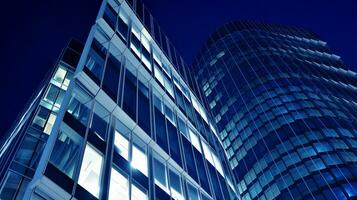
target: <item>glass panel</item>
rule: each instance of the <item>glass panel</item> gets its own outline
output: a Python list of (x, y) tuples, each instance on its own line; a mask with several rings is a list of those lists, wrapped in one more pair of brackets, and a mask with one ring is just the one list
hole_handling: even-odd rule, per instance
[(130, 47), (136, 55), (140, 58), (141, 56), (141, 47), (140, 36), (140, 32), (136, 26), (132, 26), (132, 35), (131, 40)]
[(78, 182), (81, 186), (96, 197), (99, 197), (100, 189), (101, 176), (102, 170), (103, 158), (91, 145), (87, 144), (85, 150), (84, 154), (81, 168)]
[(44, 127), (48, 117), (49, 117), (50, 113), (50, 111), (48, 109), (44, 108), (41, 106), (40, 106), (38, 111), (35, 117), (34, 116), (33, 124), (37, 126), (42, 130), (43, 126)]
[(131, 200), (147, 200), (148, 198), (146, 192), (143, 191), (133, 184), (130, 186), (132, 186), (131, 191)]
[(52, 127), (55, 121), (56, 117), (57, 116), (53, 113), (51, 113), (48, 119), (43, 132), (49, 135), (52, 129)]
[(165, 118), (163, 114), (155, 107), (155, 118), (156, 136), (156, 141), (159, 146), (168, 153), (169, 153), (168, 146), (167, 135), (165, 122)]
[(98, 136), (104, 140), (106, 139), (106, 133), (108, 125), (109, 119), (109, 115), (110, 113), (100, 104), (96, 102), (94, 106), (94, 110), (93, 119), (91, 124), (91, 128)]
[(85, 91), (76, 85), (69, 104), (67, 112), (68, 111), (73, 116), (77, 119), (84, 125), (86, 126), (88, 122), (90, 110), (91, 106), (92, 108), (92, 103), (91, 98)]
[(9, 171), (5, 180), (4, 183), (3, 187), (1, 189), (0, 194), (0, 198), (3, 199), (12, 199), (14, 198), (17, 191), (17, 189), (21, 181), (21, 176), (15, 173)]
[(114, 57), (113, 57), (110, 53), (107, 62), (107, 64), (104, 76), (103, 85), (104, 90), (105, 90), (112, 99), (116, 102), (117, 100), (118, 89), (120, 72), (121, 63)]
[(45, 95), (44, 100), (50, 104), (53, 105), (56, 100), (58, 94), (60, 90), (59, 88), (51, 84), (50, 84), (48, 89)]
[(181, 166), (182, 164), (181, 156), (180, 151), (179, 138), (177, 132), (177, 128), (172, 124), (168, 121), (167, 122), (167, 128), (169, 141), (170, 147), (170, 154), (173, 159)]
[(54, 75), (53, 79), (58, 85), (59, 86), (61, 85), (66, 75), (67, 71), (61, 67), (58, 67), (58, 68), (55, 74)]
[(188, 173), (194, 179), (198, 182), (198, 178), (196, 168), (194, 159), (193, 155), (193, 151), (191, 143), (185, 138), (184, 137), (182, 138), (184, 153), (184, 155), (186, 159), (186, 165)]
[(154, 66), (154, 73), (155, 77), (159, 82), (163, 87), (164, 85), (164, 76), (159, 68), (160, 67), (157, 67), (156, 63)]
[(122, 10), (124, 9), (121, 9), (119, 14), (118, 27), (118, 31), (122, 39), (127, 40), (128, 30), (128, 26), (129, 20), (127, 14)]
[(188, 199), (191, 200), (199, 200), (198, 193), (197, 189), (195, 187), (188, 183), (187, 185), (188, 191)]
[(167, 183), (166, 172), (166, 168), (163, 160), (159, 160), (158, 156), (156, 157), (154, 157), (154, 172), (155, 184), (156, 184), (164, 190), (167, 191)]
[(117, 19), (117, 14), (110, 4), (107, 4), (107, 8), (106, 6), (103, 17), (104, 19), (113, 30), (115, 30), (116, 23)]
[(148, 166), (147, 162), (147, 158), (146, 153), (135, 145), (133, 145), (132, 148), (132, 157), (131, 166), (136, 169), (137, 169), (143, 173), (143, 174), (147, 176)]
[(59, 135), (56, 141), (53, 151), (51, 155), (50, 162), (60, 170), (64, 173), (71, 178), (73, 178), (74, 174), (74, 172), (78, 164), (78, 160), (80, 159), (80, 149), (82, 142), (82, 138), (72, 129), (67, 125), (64, 123), (62, 123)]
[(98, 41), (94, 39), (92, 45), (86, 62), (86, 66), (93, 74), (97, 79), (99, 81), (100, 81), (102, 76), (104, 63), (104, 60), (106, 56), (106, 50), (103, 46), (103, 45), (98, 42)]
[(141, 128), (150, 136), (151, 135), (150, 126), (151, 125), (150, 120), (150, 112), (149, 95), (149, 91), (147, 87), (140, 81), (138, 83), (139, 88), (138, 97), (138, 123)]
[(200, 145), (199, 139), (197, 135), (197, 134), (194, 133), (191, 128), (189, 128), (189, 132), (192, 145), (200, 152), (202, 152)]
[(129, 146), (129, 142), (127, 138), (126, 138), (122, 135), (116, 130), (115, 133), (115, 137), (114, 141), (115, 149), (121, 156), (127, 160), (128, 160), (129, 150), (128, 152)]
[(113, 168), (111, 168), (111, 177), (110, 182), (109, 195), (108, 199), (111, 200), (128, 200), (129, 198), (129, 186), (128, 179), (115, 169)]
[(136, 95), (137, 85), (136, 78), (131, 72), (127, 71), (126, 72), (125, 82), (124, 91), (123, 105), (123, 109), (135, 122), (136, 120), (136, 101), (137, 93)]
[(171, 196), (175, 199), (178, 200), (184, 200), (184, 198), (182, 194), (182, 190), (180, 176), (176, 173), (170, 169), (169, 173), (170, 183)]

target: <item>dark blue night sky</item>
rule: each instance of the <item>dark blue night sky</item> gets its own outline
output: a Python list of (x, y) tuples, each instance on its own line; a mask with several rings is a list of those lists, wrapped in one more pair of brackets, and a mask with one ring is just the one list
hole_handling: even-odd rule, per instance
[[(347, 65), (353, 69), (357, 70), (357, 59), (354, 54), (357, 50), (357, 28), (356, 24), (357, 14), (357, 2), (352, 0), (327, 1), (323, 0), (219, 0), (144, 0), (146, 4), (178, 50), (189, 64), (204, 41), (215, 29), (224, 23), (232, 20), (247, 19), (307, 27), (322, 37), (336, 54), (341, 56)], [(0, 15), (1, 19), (1, 30), (0, 67), (1, 71), (0, 86), (1, 91), (0, 106), (0, 135), (7, 131), (14, 120), (39, 84), (48, 70), (52, 67), (65, 44), (72, 36), (84, 41), (94, 20), (100, 4), (101, 0), (39, 0), (33, 1), (17, 0), (2, 2)]]

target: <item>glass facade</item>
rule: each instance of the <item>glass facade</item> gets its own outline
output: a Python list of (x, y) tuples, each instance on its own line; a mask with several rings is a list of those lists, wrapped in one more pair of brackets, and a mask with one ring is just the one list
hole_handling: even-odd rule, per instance
[(232, 171), (222, 145), (218, 138), (215, 124), (190, 85), (192, 77), (186, 74), (186, 65), (141, 2), (106, 0), (102, 4), (96, 20), (84, 46), (72, 41), (53, 71), (24, 115), (28, 117), (19, 122), (19, 128), (15, 127), (16, 134), (4, 142), (1, 151), (1, 163), (7, 164), (1, 167), (0, 192), (0, 199), (129, 199), (133, 200), (158, 199), (162, 200), (171, 199), (183, 200), (188, 199), (202, 200), (215, 199), (237, 199)]
[(339, 56), (332, 53), (324, 41), (310, 31), (300, 28), (246, 21), (229, 23), (223, 26), (208, 39), (195, 60), (194, 68), (197, 84), (202, 96), (206, 101), (206, 106), (210, 109), (218, 128), (218, 133), (229, 159), (229, 163), (236, 177), (238, 194), (245, 200), (252, 199), (349, 199), (357, 196), (357, 149), (356, 96), (357, 76), (344, 65)]

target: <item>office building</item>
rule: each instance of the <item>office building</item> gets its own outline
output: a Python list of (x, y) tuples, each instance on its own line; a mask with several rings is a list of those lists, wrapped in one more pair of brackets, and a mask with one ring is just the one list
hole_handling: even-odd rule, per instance
[(213, 33), (204, 45), (194, 61), (195, 78), (206, 105), (210, 110), (218, 128), (218, 134), (226, 151), (237, 182), (238, 195), (244, 200), (255, 199), (345, 199), (357, 197), (357, 95), (357, 75), (344, 64), (339, 56), (332, 53), (325, 42), (312, 32), (302, 28), (246, 21), (227, 23)]
[(59, 60), (14, 126), (3, 141), (0, 153), (1, 164), (0, 199), (104, 199), (117, 200), (174, 199), (207, 200), (236, 199), (234, 178), (221, 142), (218, 137), (215, 124), (197, 96), (187, 85), (192, 85), (193, 79), (186, 69), (186, 65), (144, 5), (138, 1), (104, 0), (101, 6), (96, 20), (83, 47), (78, 41), (71, 41)]

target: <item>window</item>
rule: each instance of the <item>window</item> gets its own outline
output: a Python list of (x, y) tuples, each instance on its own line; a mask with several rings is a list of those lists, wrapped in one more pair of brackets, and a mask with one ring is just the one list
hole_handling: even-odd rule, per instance
[(48, 119), (44, 129), (43, 132), (49, 135), (52, 129), (52, 127), (55, 121), (56, 117), (57, 116), (53, 113), (51, 113)]
[(154, 66), (154, 73), (155, 77), (159, 82), (163, 87), (164, 85), (164, 76), (161, 71), (159, 67), (157, 67), (156, 63)]
[(102, 74), (103, 72), (104, 60), (106, 56), (106, 50), (103, 46), (103, 45), (98, 42), (97, 40), (93, 40), (93, 41), (88, 57), (86, 62), (86, 66), (95, 77), (97, 82), (101, 80)]
[(33, 124), (37, 126), (42, 130), (45, 125), (48, 118), (51, 112), (47, 109), (42, 107), (43, 106), (40, 106), (38, 111), (37, 112), (36, 116), (34, 117)]
[(196, 133), (193, 132), (191, 128), (189, 128), (189, 132), (192, 145), (200, 152), (202, 152), (200, 145), (199, 139)]
[(188, 199), (191, 200), (199, 200), (198, 193), (197, 189), (189, 183), (187, 183), (188, 195)]
[(132, 147), (132, 157), (131, 166), (136, 169), (137, 169), (143, 173), (143, 174), (147, 176), (148, 174), (148, 169), (147, 156), (144, 150), (141, 150), (138, 146), (134, 145)]
[(146, 192), (141, 189), (135, 185), (134, 184), (130, 185), (132, 186), (131, 191), (131, 200), (146, 200), (148, 199), (147, 196)]
[(116, 28), (117, 15), (116, 11), (112, 8), (113, 7), (109, 5), (111, 4), (108, 4), (105, 9), (103, 17), (104, 19), (113, 30), (117, 29)]
[(81, 167), (78, 183), (89, 192), (98, 198), (99, 196), (101, 186), (100, 185), (101, 181), (102, 171), (103, 158), (91, 145), (87, 144), (85, 150)]
[(100, 104), (96, 102), (94, 106), (94, 110), (93, 119), (91, 125), (91, 129), (103, 140), (107, 139), (106, 138), (106, 133), (109, 120), (109, 117), (110, 113)]
[(74, 174), (74, 172), (78, 164), (78, 160), (80, 159), (80, 149), (82, 142), (82, 138), (73, 130), (67, 125), (63, 122), (60, 129), (60, 132), (54, 146), (53, 151), (50, 158), (50, 162), (65, 174), (71, 178), (73, 178)]
[(121, 156), (127, 160), (128, 160), (129, 150), (128, 152), (129, 146), (129, 142), (127, 138), (126, 138), (116, 130), (115, 131), (114, 141), (115, 149)]
[(169, 153), (168, 148), (167, 134), (165, 122), (165, 118), (163, 114), (156, 108), (155, 109), (155, 118), (156, 136), (156, 141), (158, 145), (168, 153)]
[(188, 128), (187, 127), (185, 122), (179, 117), (178, 118), (178, 123), (180, 132), (188, 138), (189, 138)]
[(109, 55), (105, 71), (103, 83), (103, 88), (110, 97), (116, 102), (117, 102), (119, 80), (121, 63), (115, 57), (110, 54)]
[(111, 200), (128, 200), (129, 198), (129, 188), (128, 181), (127, 177), (124, 176), (118, 171), (112, 167), (111, 170), (111, 174), (109, 191), (109, 195), (108, 199)]
[(171, 196), (176, 200), (184, 200), (184, 198), (182, 194), (181, 180), (179, 174), (170, 169), (169, 171), (170, 185)]
[(87, 126), (88, 121), (89, 117), (90, 109), (92, 106), (92, 98), (82, 89), (76, 85), (73, 94), (71, 95), (71, 99), (68, 107), (67, 110), (70, 114), (78, 120), (84, 125)]
[(127, 40), (128, 30), (129, 18), (125, 12), (124, 13), (124, 9), (121, 9), (119, 14), (118, 27), (117, 26), (118, 30), (118, 31), (122, 39), (125, 41)]
[(150, 136), (151, 135), (150, 110), (149, 94), (149, 90), (147, 86), (145, 85), (140, 81), (138, 83), (138, 123), (141, 128)]
[(123, 105), (123, 109), (135, 122), (136, 120), (136, 100), (137, 96), (136, 94), (137, 86), (137, 82), (136, 78), (131, 72), (127, 71), (126, 72), (125, 83), (124, 90)]
[(150, 43), (149, 39), (146, 38), (144, 34), (142, 34), (141, 39), (142, 46), (145, 48), (142, 48), (142, 61), (147, 68), (148, 69), (151, 71), (152, 70), (151, 61), (150, 62), (151, 58), (150, 54), (151, 50), (150, 47)]
[(162, 160), (156, 155), (154, 158), (154, 166), (153, 168), (154, 172), (155, 184), (157, 185), (164, 190), (167, 191), (167, 186), (166, 169), (163, 158)]
[(51, 105), (47, 108), (49, 109), (52, 109), (52, 105), (56, 102), (57, 96), (60, 90), (59, 88), (51, 84), (50, 84), (44, 98), (44, 102), (45, 101)]
[(131, 33), (132, 32), (131, 42), (130, 47), (132, 50), (138, 57), (140, 60), (141, 54), (141, 47), (140, 36), (140, 32), (139, 28), (134, 25), (132, 27)]
[(55, 74), (54, 75), (53, 80), (55, 85), (56, 84), (57, 86), (61, 86), (63, 81), (64, 81), (67, 71), (63, 68), (62, 67), (58, 67), (58, 68)]

